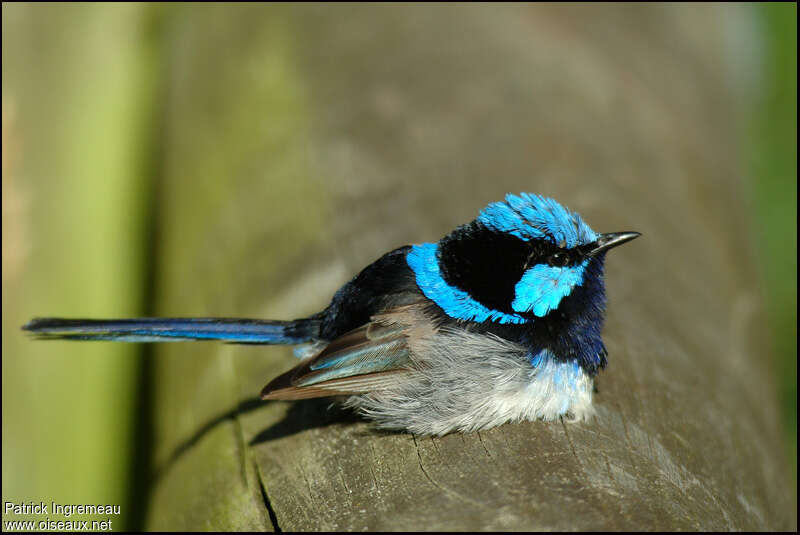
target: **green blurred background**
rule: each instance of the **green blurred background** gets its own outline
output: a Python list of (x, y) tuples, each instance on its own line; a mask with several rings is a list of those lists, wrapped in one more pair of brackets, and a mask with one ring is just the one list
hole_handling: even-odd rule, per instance
[(747, 103), (747, 120), (743, 140), (744, 148), (749, 156), (749, 180), (745, 187), (751, 202), (753, 227), (766, 311), (770, 321), (772, 347), (789, 453), (794, 468), (795, 482), (797, 466), (797, 179), (797, 5), (767, 3), (754, 6), (755, 15), (759, 17), (763, 37), (761, 86), (754, 101)]
[[(123, 514), (114, 518), (114, 528), (143, 528), (153, 451), (148, 420), (152, 374), (152, 357), (145, 348), (121, 345), (37, 344), (22, 336), (18, 327), (35, 315), (120, 317), (151, 314), (157, 293), (156, 264), (160, 253), (155, 245), (163, 191), (161, 142), (168, 124), (165, 94), (179, 81), (181, 62), (199, 62), (216, 47), (214, 34), (208, 35), (208, 48), (199, 52), (174, 39), (190, 5), (31, 5), (3, 3), (2, 187), (3, 391), (3, 501), (122, 504)], [(737, 94), (741, 129), (740, 155), (748, 172), (743, 189), (749, 202), (752, 231), (747, 248), (755, 251), (770, 328), (770, 341), (789, 455), (796, 475), (797, 414), (796, 321), (797, 171), (796, 146), (796, 4), (761, 4), (748, 7), (752, 57), (740, 58), (750, 69)], [(303, 136), (305, 90), (291, 68), (291, 46), (303, 39), (302, 28), (285, 23), (277, 10), (273, 25), (262, 29), (270, 52), (251, 67), (262, 72), (259, 86), (237, 89), (270, 114), (272, 131), (284, 136)], [(265, 134), (250, 121), (259, 111), (258, 107), (222, 126), (225, 135), (205, 141), (209, 154), (248, 150), (248, 139)], [(240, 72), (208, 73), (235, 84)], [(242, 19), (218, 11), (220, 25)], [(292, 176), (290, 171), (274, 168), (269, 174)], [(198, 207), (193, 217), (201, 220), (207, 207)], [(283, 137), (274, 138), (275, 150), (280, 150)], [(321, 222), (311, 219), (308, 232)], [(183, 248), (203, 245), (181, 242)], [(197, 171), (213, 175), (214, 168)], [(298, 187), (289, 180), (284, 187)]]

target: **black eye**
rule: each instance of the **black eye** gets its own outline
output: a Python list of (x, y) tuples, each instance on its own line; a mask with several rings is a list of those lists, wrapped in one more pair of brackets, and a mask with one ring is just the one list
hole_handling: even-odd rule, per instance
[(569, 257), (567, 254), (560, 252), (550, 255), (547, 259), (547, 264), (552, 267), (563, 267), (567, 265), (569, 261)]

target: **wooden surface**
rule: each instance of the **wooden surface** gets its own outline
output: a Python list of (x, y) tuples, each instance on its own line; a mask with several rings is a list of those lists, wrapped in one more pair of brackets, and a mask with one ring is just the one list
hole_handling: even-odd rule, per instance
[(576, 211), (598, 232), (637, 230), (644, 237), (611, 253), (607, 263), (609, 367), (598, 377), (597, 420), (583, 424), (529, 422), (436, 439), (381, 433), (324, 401), (258, 403), (251, 400), (268, 380), (294, 363), (289, 349), (199, 344), (168, 345), (156, 351), (154, 392), (157, 479), (150, 500), (149, 529), (413, 530), (664, 529), (707, 530), (796, 529), (795, 495), (781, 449), (750, 251), (738, 188), (742, 173), (737, 156), (735, 90), (729, 60), (743, 50), (725, 40), (740, 11), (719, 5), (691, 6), (330, 6), (188, 7), (170, 12), (168, 24), (163, 152), (156, 294), (158, 315), (227, 315), (288, 319), (322, 309), (338, 286), (382, 253), (402, 244), (435, 240), (508, 192), (530, 191), (552, 196)]

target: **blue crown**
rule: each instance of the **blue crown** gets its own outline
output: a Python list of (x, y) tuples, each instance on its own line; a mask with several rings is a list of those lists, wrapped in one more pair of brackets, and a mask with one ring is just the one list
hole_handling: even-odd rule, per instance
[(587, 225), (577, 213), (570, 211), (553, 199), (534, 194), (522, 193), (518, 196), (507, 193), (504, 202), (495, 202), (490, 204), (482, 211), (477, 219), (481, 223), (500, 232), (506, 232), (526, 241), (536, 238), (551, 240), (555, 245), (569, 248), (593, 242), (598, 238), (597, 234)]

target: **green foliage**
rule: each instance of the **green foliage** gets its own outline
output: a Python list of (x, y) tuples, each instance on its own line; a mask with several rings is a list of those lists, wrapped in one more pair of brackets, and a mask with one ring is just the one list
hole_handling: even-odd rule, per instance
[(757, 248), (768, 316), (770, 323), (784, 424), (790, 444), (790, 457), (793, 461), (796, 479), (797, 424), (797, 154), (797, 5), (793, 3), (769, 3), (757, 5), (763, 38), (763, 66), (761, 91), (754, 110), (749, 135), (750, 144), (753, 206), (755, 213)]

